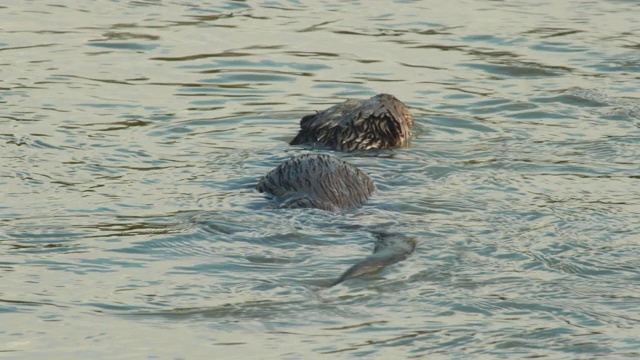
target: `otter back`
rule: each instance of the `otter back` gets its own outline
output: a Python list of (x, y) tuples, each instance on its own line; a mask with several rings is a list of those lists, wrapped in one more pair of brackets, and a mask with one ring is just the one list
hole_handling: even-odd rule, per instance
[(332, 211), (349, 210), (362, 206), (375, 190), (375, 184), (369, 176), (354, 166), (335, 157), (325, 154), (306, 154), (289, 159), (265, 175), (258, 183), (257, 190), (272, 195), (282, 208), (317, 208)]

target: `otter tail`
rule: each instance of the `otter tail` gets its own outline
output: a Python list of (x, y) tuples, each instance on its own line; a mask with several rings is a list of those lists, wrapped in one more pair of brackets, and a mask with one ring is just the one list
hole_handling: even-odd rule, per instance
[(416, 249), (416, 238), (398, 234), (377, 233), (378, 239), (373, 253), (361, 261), (351, 267), (329, 286), (331, 287), (350, 279), (358, 277), (367, 274), (372, 274), (378, 272), (386, 266), (399, 262), (405, 259)]

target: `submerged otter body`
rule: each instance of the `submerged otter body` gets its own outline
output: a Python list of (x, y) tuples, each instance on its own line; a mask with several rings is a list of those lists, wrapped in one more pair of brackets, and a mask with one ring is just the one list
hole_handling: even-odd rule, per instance
[[(352, 165), (333, 156), (322, 154), (307, 154), (295, 157), (286, 161), (265, 175), (258, 183), (257, 190), (271, 195), (281, 208), (315, 208), (337, 212), (357, 208), (363, 205), (375, 190), (374, 182), (368, 175)], [(386, 266), (403, 260), (414, 251), (416, 243), (414, 238), (396, 234), (377, 234), (378, 240), (373, 254), (354, 265), (330, 285), (335, 285), (349, 279), (378, 271)]]
[[(408, 146), (413, 122), (411, 112), (400, 100), (389, 94), (380, 94), (366, 100), (348, 100), (316, 114), (303, 117), (300, 123), (301, 130), (290, 144), (319, 145), (342, 151), (381, 149), (390, 149)], [(281, 208), (314, 208), (337, 212), (359, 208), (364, 204), (375, 190), (374, 182), (368, 175), (352, 165), (333, 156), (322, 154), (308, 154), (295, 157), (286, 161), (265, 175), (258, 183), (257, 190), (271, 195)], [(331, 284), (331, 286), (361, 275), (376, 272), (386, 266), (403, 260), (415, 250), (416, 242), (414, 238), (398, 234), (377, 233), (378, 240), (373, 253), (350, 268), (339, 278)]]
[(291, 141), (291, 145), (307, 144), (312, 145), (322, 145), (336, 150), (345, 151), (380, 149), (390, 149), (408, 146), (413, 122), (412, 114), (406, 105), (392, 95), (386, 94), (379, 94), (365, 100), (351, 99), (318, 113), (303, 117), (300, 122), (300, 130), (296, 137)]

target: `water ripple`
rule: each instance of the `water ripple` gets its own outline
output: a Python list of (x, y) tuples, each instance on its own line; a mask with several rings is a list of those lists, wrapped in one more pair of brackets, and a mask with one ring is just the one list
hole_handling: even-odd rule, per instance
[[(193, 2), (119, 1), (93, 3), (3, 1), (0, 113), (0, 249), (0, 310), (7, 325), (0, 350), (16, 358), (50, 358), (52, 347), (60, 357), (118, 358), (205, 358), (215, 354), (265, 358), (368, 357), (522, 358), (637, 358), (640, 352), (636, 334), (640, 299), (639, 207), (640, 107), (638, 100), (637, 2), (472, 2), (443, 4), (406, 0), (388, 2), (212, 1)], [(367, 97), (382, 92), (393, 93), (412, 107), (416, 125), (410, 148), (370, 153), (334, 153), (370, 174), (379, 188), (366, 207), (343, 215), (310, 210), (281, 210), (254, 189), (259, 177), (291, 156), (325, 150), (289, 146), (301, 118), (351, 97)], [(378, 231), (402, 232), (418, 240), (413, 256), (374, 275), (327, 287), (343, 270), (372, 251)]]

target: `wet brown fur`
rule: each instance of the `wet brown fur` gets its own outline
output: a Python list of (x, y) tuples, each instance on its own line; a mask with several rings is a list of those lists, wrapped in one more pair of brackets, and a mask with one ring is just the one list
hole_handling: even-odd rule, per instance
[(392, 95), (386, 94), (379, 94), (366, 100), (356, 99), (351, 99), (320, 112), (303, 117), (300, 122), (300, 131), (292, 141), (291, 145), (305, 144), (310, 145), (322, 145), (336, 150), (345, 151), (380, 149), (389, 149), (407, 147), (409, 143), (413, 121), (412, 114), (406, 105)]
[(265, 175), (258, 183), (257, 190), (271, 194), (282, 207), (290, 208), (299, 207), (317, 208), (332, 211), (348, 210), (360, 207), (364, 204), (375, 189), (374, 181), (366, 174), (352, 165), (336, 157), (325, 154), (308, 154), (295, 157), (286, 161)]

